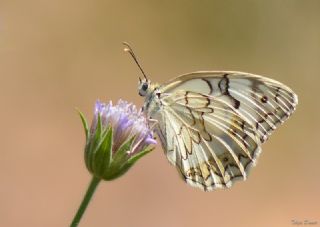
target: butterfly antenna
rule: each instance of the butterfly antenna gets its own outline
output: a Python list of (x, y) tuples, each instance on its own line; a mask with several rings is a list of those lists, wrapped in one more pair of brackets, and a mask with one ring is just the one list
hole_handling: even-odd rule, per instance
[[(138, 66), (142, 73), (145, 79), (148, 81), (148, 79), (146, 75), (138, 61), (136, 56), (133, 51), (133, 50), (130, 45), (126, 42), (123, 42), (124, 47), (125, 45), (124, 51), (129, 53), (132, 57)], [(142, 80), (139, 77), (140, 81)]]

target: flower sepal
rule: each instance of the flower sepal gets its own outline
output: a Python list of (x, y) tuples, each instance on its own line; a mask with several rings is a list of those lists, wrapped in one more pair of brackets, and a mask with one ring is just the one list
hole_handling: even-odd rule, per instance
[[(112, 144), (113, 132), (112, 127), (103, 127), (100, 114), (98, 113), (96, 130), (92, 132), (88, 131), (88, 135), (86, 136), (85, 157), (85, 161), (87, 169), (95, 176), (103, 180), (104, 169), (110, 165), (111, 158), (112, 152)], [(86, 122), (84, 117), (81, 113), (80, 115), (82, 122)], [(84, 127), (88, 124), (84, 123)], [(84, 132), (87, 132), (86, 127)]]
[(108, 180), (113, 180), (121, 176), (127, 172), (138, 160), (153, 150), (155, 148), (148, 148), (148, 147), (141, 151), (135, 154), (130, 154), (130, 150), (131, 151), (135, 141), (134, 137), (127, 141), (120, 147), (118, 151), (115, 152), (114, 158), (111, 159), (111, 162), (109, 167), (106, 171), (103, 179)]

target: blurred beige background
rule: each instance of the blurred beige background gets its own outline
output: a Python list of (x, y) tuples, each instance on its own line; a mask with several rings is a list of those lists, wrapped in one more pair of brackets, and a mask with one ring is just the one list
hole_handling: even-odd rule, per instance
[(237, 184), (229, 190), (223, 190), (207, 193), (191, 188), (180, 180), (175, 169), (169, 165), (160, 147), (139, 162), (128, 174), (116, 181), (101, 184), (82, 221), (80, 226), (135, 227), (148, 227), (241, 226), (246, 227), (295, 226), (294, 221), (314, 221), (320, 226), (319, 132), (320, 34), (320, 0), (224, 1), (98, 1), (80, 0), (58, 1), (38, 0), (22, 1), (0, 0), (0, 99), (1, 103), (0, 198), (0, 226), (8, 227), (19, 226), (45, 227), (68, 226), (82, 198), (90, 179), (83, 160), (84, 136), (80, 120), (74, 108), (78, 107), (91, 120), (93, 107), (96, 99), (117, 101), (120, 97), (142, 106), (143, 101), (137, 94), (138, 69), (128, 55), (123, 52), (122, 41), (130, 41), (145, 70), (153, 81), (163, 82), (179, 74), (199, 70), (238, 70), (270, 76), (290, 86), (299, 96), (298, 109), (291, 119), (277, 130), (263, 148), (264, 152), (248, 180)]

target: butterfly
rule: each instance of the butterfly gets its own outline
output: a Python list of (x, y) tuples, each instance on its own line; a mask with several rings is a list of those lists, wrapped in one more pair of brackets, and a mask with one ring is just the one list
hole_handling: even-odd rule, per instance
[(248, 73), (231, 71), (202, 71), (185, 74), (160, 85), (150, 81), (142, 69), (132, 49), (129, 44), (125, 43), (125, 51), (129, 52), (139, 67), (144, 76), (144, 79), (139, 78), (139, 94), (145, 98), (143, 110), (149, 122), (154, 122), (153, 128), (160, 141), (166, 156), (170, 163), (175, 166), (183, 179), (190, 185), (206, 191), (211, 191), (218, 188), (230, 188), (237, 180), (246, 180), (250, 169), (255, 165), (261, 152), (261, 146), (278, 126), (288, 119), (295, 109), (298, 103), (298, 97), (289, 87), (275, 80), (261, 76)]

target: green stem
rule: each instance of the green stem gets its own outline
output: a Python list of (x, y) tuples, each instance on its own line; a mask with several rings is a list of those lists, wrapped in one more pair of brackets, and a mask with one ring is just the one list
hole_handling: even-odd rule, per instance
[(96, 188), (100, 181), (100, 179), (94, 176), (93, 176), (86, 193), (76, 214), (70, 226), (71, 227), (77, 227), (88, 205), (94, 193)]

